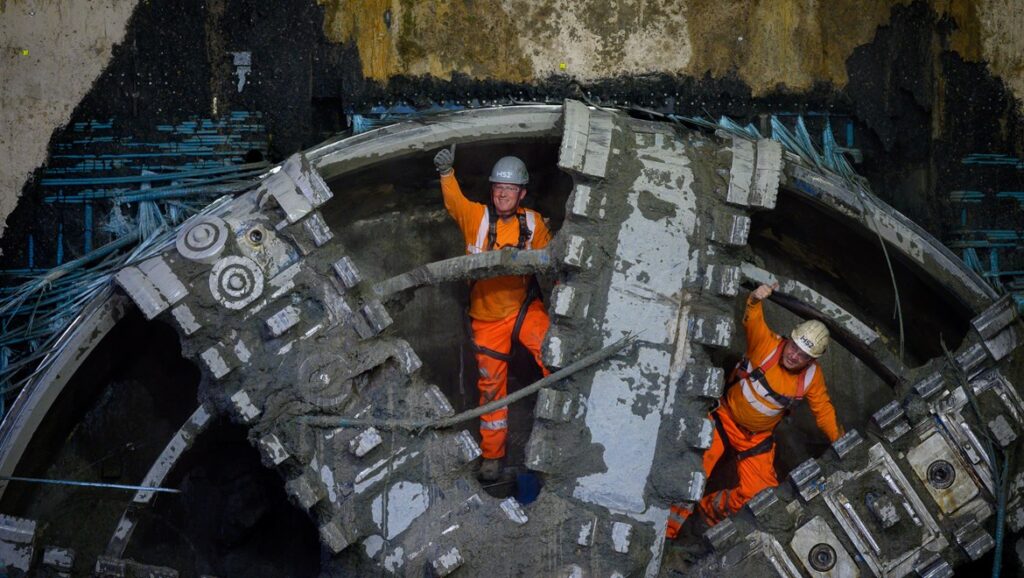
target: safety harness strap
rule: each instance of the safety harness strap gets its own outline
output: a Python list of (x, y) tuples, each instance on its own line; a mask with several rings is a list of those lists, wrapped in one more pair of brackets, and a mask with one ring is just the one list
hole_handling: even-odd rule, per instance
[[(476, 250), (490, 251), (495, 247), (497, 236), (497, 213), (489, 207), (485, 207), (484, 214), (478, 232)], [(520, 250), (532, 248), (532, 236), (536, 224), (534, 213), (528, 210), (524, 210), (516, 213), (519, 226), (519, 235), (516, 248)], [(531, 277), (526, 296), (519, 310), (512, 334), (512, 345), (516, 343), (529, 306), (534, 300), (540, 297), (540, 289), (535, 277)], [(464, 316), (467, 333), (470, 338), (471, 345), (476, 352), (506, 362), (512, 359), (511, 351), (506, 354), (477, 344), (472, 338), (472, 322), (468, 313)], [(487, 243), (485, 247), (479, 247), (485, 223), (487, 227)], [(473, 252), (472, 245), (469, 251)]]
[(770, 451), (774, 445), (774, 434), (770, 435), (756, 445), (744, 451), (736, 451), (729, 443), (729, 439), (717, 411), (712, 413), (715, 424), (723, 444), (728, 448), (735, 452), (738, 461), (766, 453)]
[(770, 385), (765, 376), (766, 372), (778, 364), (787, 340), (783, 339), (779, 344), (761, 363), (757, 368), (751, 369), (751, 363), (749, 359), (743, 358), (736, 367), (733, 374), (734, 378), (727, 387), (743, 380), (748, 380), (753, 384), (759, 385), (760, 393), (765, 394), (783, 409), (788, 410), (796, 403), (803, 399), (816, 370), (816, 363), (812, 362), (800, 373), (798, 390), (795, 396), (790, 397), (776, 392)]
[[(519, 234), (516, 248), (521, 250), (526, 248), (533, 235), (532, 223), (528, 222), (528, 218), (532, 221), (532, 215), (528, 215), (527, 210), (516, 212), (519, 228)], [(485, 207), (485, 217), (488, 222), (487, 244), (484, 250), (488, 251), (493, 249), (497, 242), (497, 232), (498, 216), (496, 211), (491, 210), (491, 207)]]
[[(511, 344), (514, 345), (519, 340), (519, 336), (527, 312), (530, 304), (536, 299), (540, 297), (539, 285), (535, 277), (531, 277), (526, 297), (518, 312), (511, 336)], [(511, 349), (509, 353), (502, 353), (478, 344), (472, 338), (473, 334), (472, 329), (472, 321), (468, 313), (464, 316), (465, 322), (471, 345), (476, 352), (480, 353), (499, 360), (507, 362), (511, 361), (512, 358)]]
[(770, 435), (757, 445), (742, 452), (737, 452), (737, 459), (742, 460), (767, 453), (773, 449), (774, 445), (774, 435)]

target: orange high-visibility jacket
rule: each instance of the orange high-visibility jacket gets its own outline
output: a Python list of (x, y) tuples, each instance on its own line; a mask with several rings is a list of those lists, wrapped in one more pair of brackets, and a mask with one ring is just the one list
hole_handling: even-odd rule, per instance
[[(801, 387), (805, 387), (804, 395), (819, 427), (831, 441), (835, 441), (842, 433), (837, 422), (835, 411), (826, 388), (823, 373), (816, 362), (812, 362), (804, 374), (794, 374), (783, 368), (780, 361), (765, 372), (765, 377), (772, 390), (787, 397), (796, 397)], [(739, 425), (751, 432), (759, 432), (773, 429), (785, 414), (785, 410), (766, 393), (761, 386), (751, 380), (744, 379), (731, 386), (725, 397), (724, 404)], [(748, 298), (743, 321), (747, 337), (747, 358), (753, 367), (758, 367), (779, 345), (784, 338), (771, 331), (765, 321), (761, 302), (754, 303)]]
[[(530, 276), (503, 276), (476, 281), (471, 289), (469, 314), (472, 318), (484, 321), (496, 321), (518, 312), (526, 297)], [(468, 254), (487, 250), (487, 235), (489, 227), (488, 209), (486, 205), (468, 200), (463, 194), (453, 172), (441, 177), (441, 187), (446, 208), (457, 223), (463, 234)], [(521, 207), (518, 211), (525, 214), (527, 224), (532, 233), (525, 249), (540, 249), (546, 247), (552, 237), (542, 217), (538, 212)], [(520, 230), (518, 218), (497, 221), (497, 238), (493, 250), (509, 247), (516, 247), (519, 241)]]

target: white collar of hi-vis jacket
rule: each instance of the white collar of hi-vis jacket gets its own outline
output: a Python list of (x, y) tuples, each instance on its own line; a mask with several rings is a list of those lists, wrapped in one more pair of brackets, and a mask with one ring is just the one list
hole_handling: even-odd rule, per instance
[[(741, 380), (742, 392), (745, 399), (758, 412), (768, 417), (774, 417), (787, 409), (777, 405), (768, 391), (759, 380), (753, 380), (748, 377)], [(803, 372), (799, 390), (792, 400), (797, 401), (802, 400), (814, 377), (818, 363), (812, 362)], [(763, 366), (775, 353), (774, 349), (761, 362), (758, 367)], [(753, 372), (756, 368), (748, 361), (746, 370), (748, 374)]]
[[(485, 206), (481, 221), (478, 227), (475, 244), (471, 244), (467, 245), (467, 254), (474, 254), (483, 252), (487, 250), (487, 238), (490, 226), (489, 211), (489, 207)], [(530, 232), (530, 236), (526, 241), (524, 248), (527, 250), (532, 249), (532, 240), (534, 236), (536, 223), (536, 213), (529, 209), (524, 208), (525, 218), (527, 226)]]

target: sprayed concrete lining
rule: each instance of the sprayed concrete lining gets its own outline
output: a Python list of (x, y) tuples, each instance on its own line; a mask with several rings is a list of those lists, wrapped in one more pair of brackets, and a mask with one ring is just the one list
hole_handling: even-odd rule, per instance
[(86, 0), (72, 3), (29, 1), (3, 2), (0, 6), (0, 37), (4, 39), (0, 51), (0, 152), (4, 167), (0, 172), (0, 237), (4, 231), (7, 216), (14, 208), (23, 186), (31, 173), (45, 162), (50, 135), (70, 119), (72, 112), (108, 63), (113, 49), (124, 37), (128, 21), (137, 4), (136, 0)]

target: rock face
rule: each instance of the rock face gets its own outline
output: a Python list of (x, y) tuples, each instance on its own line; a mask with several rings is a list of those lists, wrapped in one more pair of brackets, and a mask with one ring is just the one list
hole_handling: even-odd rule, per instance
[[(324, 8), (324, 34), (334, 42), (351, 42), (358, 46), (364, 77), (381, 81), (400, 75), (448, 77), (455, 71), (474, 78), (511, 82), (539, 81), (553, 74), (567, 74), (583, 82), (635, 74), (684, 74), (698, 79), (706, 74), (718, 79), (734, 74), (758, 96), (783, 88), (795, 92), (810, 91), (816, 83), (827, 83), (841, 89), (848, 83), (847, 60), (857, 47), (871, 43), (879, 27), (888, 26), (892, 8), (912, 4), (903, 0), (868, 0), (840, 5), (819, 1), (799, 2), (795, 0), (725, 1), (689, 0), (685, 2), (656, 0), (639, 4), (606, 0), (566, 3), (553, 0), (504, 0), (497, 5), (470, 3), (440, 5), (428, 2), (317, 0)], [(940, 18), (953, 18), (957, 24), (950, 36), (950, 48), (970, 62), (990, 62), (993, 74), (1002, 77), (1019, 99), (1022, 93), (1021, 63), (1024, 58), (1024, 45), (1017, 34), (1023, 17), (1010, 0), (987, 0), (983, 2), (922, 2)]]
[[(116, 282), (145, 315), (176, 326), (186, 355), (203, 368), (201, 422), (218, 413), (246, 425), (265, 466), (279, 471), (291, 500), (314, 520), (332, 567), (347, 574), (384, 570), (395, 575), (656, 575), (674, 570), (733, 575), (825, 575), (837, 568), (897, 576), (935, 571), (982, 555), (994, 543), (986, 525), (993, 513), (998, 475), (982, 442), (989, 434), (1009, 446), (1023, 425), (1024, 405), (1003, 372), (1007, 356), (1021, 341), (1011, 300), (996, 297), (956, 259), (895, 212), (772, 141), (698, 131), (568, 101), (563, 105), (482, 109), (399, 125), (330, 143), (292, 157), (256, 181), (251, 190), (184, 223), (172, 247), (117, 274)], [(636, 337), (630, 348), (539, 392), (525, 464), (545, 477), (536, 503), (491, 498), (475, 479), (475, 422), (445, 429), (399, 428), (397, 422), (438, 420), (456, 413), (445, 391), (422, 376), (422, 361), (393, 323), (397, 310), (384, 287), (408, 289), (416, 284), (373, 279), (360, 269), (359, 247), (342, 247), (320, 210), (344, 202), (345, 176), (367, 166), (457, 143), (484, 143), (497, 140), (558, 139), (558, 166), (574, 180), (563, 223), (543, 260), (531, 251), (531, 266), (558, 278), (547, 305), (553, 324), (544, 344), (544, 363), (558, 369), (625, 336)], [(700, 499), (706, 482), (700, 461), (714, 430), (706, 414), (724, 385), (722, 356), (739, 334), (733, 308), (742, 282), (760, 282), (775, 275), (749, 263), (748, 237), (752, 216), (775, 209), (781, 188), (876, 231), (925, 275), (948, 284), (951, 294), (976, 314), (970, 334), (952, 355), (914, 371), (884, 352), (878, 332), (797, 280), (785, 282), (801, 300), (815, 304), (837, 334), (882, 360), (875, 365), (899, 377), (898, 399), (874, 414), (871, 437), (850, 430), (824, 457), (799, 464), (780, 488), (761, 493), (740, 516), (718, 525), (705, 535), (712, 552), (692, 566), (665, 554), (664, 531), (670, 504)], [(488, 275), (523, 265), (480, 261)]]

